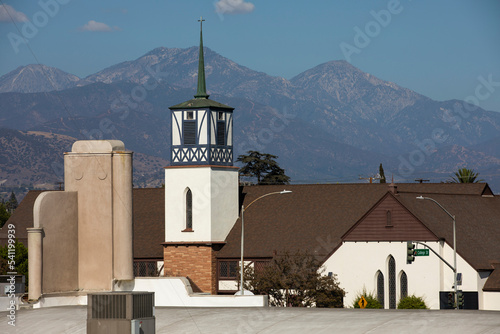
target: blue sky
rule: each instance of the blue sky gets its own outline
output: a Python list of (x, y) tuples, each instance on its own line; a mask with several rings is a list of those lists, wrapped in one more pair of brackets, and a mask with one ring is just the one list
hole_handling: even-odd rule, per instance
[(204, 16), (204, 45), (238, 63), (252, 69), (288, 79), (312, 67), (331, 60), (346, 59), (361, 70), (438, 100), (476, 98), (480, 106), (489, 110), (500, 111), (500, 0), (433, 0), (372, 0), (368, 1), (334, 0), (287, 1), (277, 0), (186, 0), (182, 1), (76, 0), (0, 0), (0, 76), (20, 66), (35, 63), (56, 67), (73, 74), (83, 77), (120, 62), (135, 59), (159, 46), (183, 48), (197, 45), (199, 29), (197, 18)]

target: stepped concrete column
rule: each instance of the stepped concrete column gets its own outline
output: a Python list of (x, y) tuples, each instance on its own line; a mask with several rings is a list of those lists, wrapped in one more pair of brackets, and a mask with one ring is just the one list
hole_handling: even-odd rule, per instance
[(42, 262), (43, 255), (42, 254), (42, 246), (43, 228), (27, 228), (28, 236), (28, 261), (29, 283), (29, 300), (37, 300), (41, 297), (42, 291), (42, 273), (43, 269)]
[(113, 255), (114, 279), (119, 280), (130, 280), (134, 279), (133, 266), (133, 215), (132, 209), (133, 205), (132, 200), (132, 152), (127, 151), (119, 152), (114, 151), (113, 154), (113, 245)]

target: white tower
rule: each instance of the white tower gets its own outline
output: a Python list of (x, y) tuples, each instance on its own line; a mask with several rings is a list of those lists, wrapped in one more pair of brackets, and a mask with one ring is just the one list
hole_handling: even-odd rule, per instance
[(171, 166), (165, 168), (165, 241), (164, 245), (165, 271), (167, 275), (188, 276), (195, 285), (205, 292), (215, 292), (215, 277), (216, 271), (215, 254), (223, 245), (226, 237), (238, 217), (239, 190), (238, 185), (238, 168), (233, 166), (233, 108), (209, 99), (206, 92), (202, 32), (201, 27), (204, 20), (200, 19), (200, 38), (198, 80), (197, 92), (193, 99), (171, 107), (172, 133)]

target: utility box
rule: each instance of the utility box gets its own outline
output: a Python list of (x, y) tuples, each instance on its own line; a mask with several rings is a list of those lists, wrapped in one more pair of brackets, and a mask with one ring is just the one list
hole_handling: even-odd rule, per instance
[(88, 294), (87, 299), (87, 334), (121, 334), (125, 333), (140, 334), (155, 334), (154, 301), (154, 292), (108, 292), (106, 293), (96, 293)]
[(5, 296), (11, 294), (25, 294), (25, 275), (0, 275), (0, 296)]

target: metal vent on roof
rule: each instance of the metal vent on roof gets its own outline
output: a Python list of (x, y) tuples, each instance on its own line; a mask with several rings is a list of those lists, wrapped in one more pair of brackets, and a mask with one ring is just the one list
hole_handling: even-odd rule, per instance
[(142, 333), (144, 334), (155, 333), (154, 300), (154, 292), (110, 292), (102, 293), (88, 294), (87, 313), (87, 333), (92, 334), (110, 334), (133, 333)]
[(135, 292), (114, 292), (112, 293), (107, 293), (89, 294), (88, 297), (89, 318), (94, 319), (129, 319), (153, 317), (154, 301), (154, 292), (143, 292), (139, 293)]

